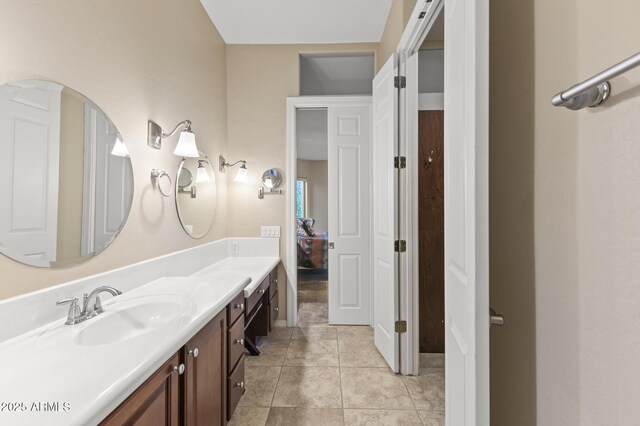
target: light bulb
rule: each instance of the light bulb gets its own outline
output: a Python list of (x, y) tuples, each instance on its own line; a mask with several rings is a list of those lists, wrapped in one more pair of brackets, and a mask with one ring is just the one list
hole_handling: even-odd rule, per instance
[(173, 154), (178, 156), (185, 157), (199, 157), (200, 155), (198, 151), (196, 143), (195, 136), (193, 132), (186, 130), (182, 130), (180, 134), (179, 140)]
[(196, 183), (199, 183), (210, 182), (211, 180), (208, 173), (207, 172), (206, 168), (203, 166), (202, 162), (200, 162), (198, 168), (197, 166), (196, 175)]
[(243, 183), (247, 183), (248, 182), (247, 171), (246, 167), (244, 165), (239, 168), (234, 180), (237, 182)]
[(112, 155), (122, 157), (129, 157), (129, 153), (126, 147), (120, 138), (121, 137), (116, 137), (116, 140), (111, 152)]

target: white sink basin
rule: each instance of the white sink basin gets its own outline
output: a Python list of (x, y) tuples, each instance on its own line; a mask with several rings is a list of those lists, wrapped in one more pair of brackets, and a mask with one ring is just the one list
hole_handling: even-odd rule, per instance
[(187, 298), (179, 296), (170, 296), (158, 297), (154, 296), (131, 299), (105, 306), (105, 312), (83, 323), (84, 328), (75, 335), (74, 344), (81, 346), (91, 346), (118, 343), (149, 332), (171, 323), (181, 318), (188, 318), (195, 304)]

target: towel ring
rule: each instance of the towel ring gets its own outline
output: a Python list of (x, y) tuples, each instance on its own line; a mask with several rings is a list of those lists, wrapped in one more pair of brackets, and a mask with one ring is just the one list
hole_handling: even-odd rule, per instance
[[(152, 169), (151, 172), (151, 177), (156, 180), (158, 188), (161, 193), (164, 197), (170, 197), (171, 195), (172, 181), (170, 176), (166, 171), (159, 169)], [(166, 177), (169, 181), (169, 191), (166, 193), (163, 191), (160, 179), (164, 177)]]

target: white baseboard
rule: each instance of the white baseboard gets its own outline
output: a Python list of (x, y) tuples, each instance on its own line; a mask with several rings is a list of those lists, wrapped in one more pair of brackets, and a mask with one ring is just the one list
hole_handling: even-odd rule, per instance
[(276, 320), (274, 326), (275, 327), (287, 327), (287, 321), (285, 320)]

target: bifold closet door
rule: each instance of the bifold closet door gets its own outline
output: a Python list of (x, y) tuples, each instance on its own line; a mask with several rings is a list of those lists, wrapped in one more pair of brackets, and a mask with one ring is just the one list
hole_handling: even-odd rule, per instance
[(400, 340), (394, 324), (399, 320), (398, 275), (398, 253), (393, 249), (397, 238), (398, 196), (398, 169), (394, 169), (394, 157), (398, 155), (398, 89), (393, 82), (398, 74), (395, 55), (391, 56), (373, 80), (373, 104), (372, 108), (373, 134), (373, 178), (372, 223), (373, 253), (374, 322), (374, 341), (376, 346), (394, 372), (399, 372), (400, 366), (399, 350)]

